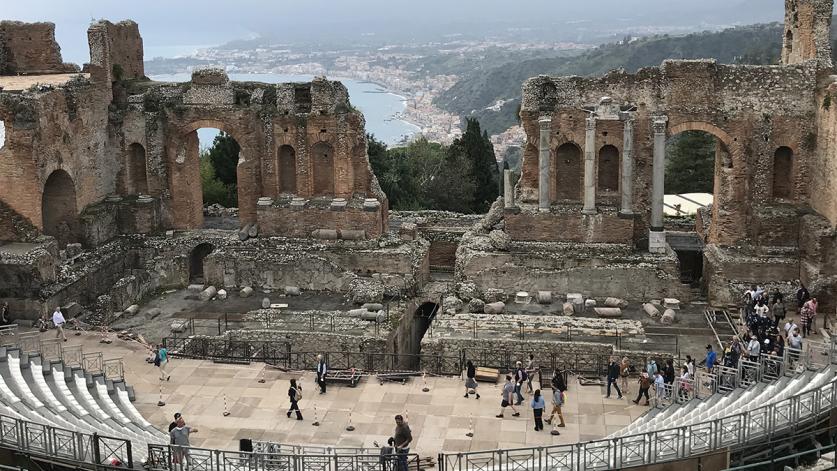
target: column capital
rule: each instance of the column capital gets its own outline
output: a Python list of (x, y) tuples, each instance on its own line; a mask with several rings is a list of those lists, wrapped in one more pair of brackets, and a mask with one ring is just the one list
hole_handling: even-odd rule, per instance
[(661, 115), (652, 117), (652, 124), (653, 130), (655, 134), (661, 134), (666, 132), (668, 117), (663, 115)]
[(541, 130), (548, 130), (551, 125), (553, 119), (549, 116), (540, 116), (538, 119), (538, 123), (540, 127)]
[(596, 123), (597, 119), (595, 115), (591, 115), (586, 118), (586, 131), (594, 131), (596, 127)]

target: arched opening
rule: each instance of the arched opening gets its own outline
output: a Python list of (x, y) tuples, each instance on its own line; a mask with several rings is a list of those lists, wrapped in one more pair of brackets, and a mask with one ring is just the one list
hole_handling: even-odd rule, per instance
[(297, 194), (296, 155), (294, 148), (289, 145), (282, 145), (278, 151), (279, 190), (279, 193)]
[(707, 232), (699, 233), (696, 224), (697, 219), (707, 219), (711, 222), (718, 178), (718, 169), (732, 167), (731, 155), (723, 142), (711, 133), (701, 130), (686, 130), (681, 132), (677, 132), (668, 139), (666, 149), (665, 173), (664, 222), (668, 234), (667, 241), (677, 255), (680, 268), (680, 278), (683, 283), (696, 287), (700, 287), (703, 276), (703, 249)]
[(560, 201), (565, 200), (577, 202), (582, 200), (582, 182), (583, 178), (582, 165), (582, 153), (580, 148), (574, 143), (565, 143), (557, 148), (555, 153), (556, 187), (557, 199)]
[(334, 176), (334, 161), (333, 148), (329, 144), (322, 142), (318, 142), (312, 149), (313, 182), (314, 196), (333, 196), (335, 193)]
[(619, 174), (620, 166), (618, 149), (612, 145), (604, 145), (599, 152), (597, 182), (597, 195), (599, 196), (612, 194), (619, 191)]
[(194, 248), (190, 253), (189, 262), (189, 281), (193, 284), (200, 284), (204, 283), (204, 264), (205, 258), (215, 249), (210, 243), (201, 243)]
[(77, 212), (76, 193), (71, 176), (65, 170), (56, 170), (49, 175), (44, 187), (41, 209), (44, 234), (55, 237), (60, 247), (64, 247), (69, 243), (77, 241)]
[(421, 353), (421, 342), (441, 307), (437, 304), (432, 302), (425, 302), (418, 307), (413, 316), (413, 346), (412, 353), (417, 354)]
[(135, 143), (128, 146), (125, 171), (127, 175), (125, 187), (127, 194), (148, 194), (148, 189), (146, 167), (146, 153), (144, 148), (141, 144)]
[(789, 29), (786, 33), (785, 38), (785, 45), (786, 53), (790, 55), (793, 51), (793, 40), (794, 36), (792, 30)]
[(793, 170), (793, 152), (789, 147), (783, 146), (775, 150), (773, 161), (772, 184), (772, 194), (773, 198), (782, 199), (791, 199), (793, 196), (793, 187), (792, 183), (794, 179)]
[(200, 175), (200, 199), (202, 203), (203, 221), (202, 226), (208, 228), (233, 229), (239, 226), (237, 212), (226, 210), (238, 207), (238, 167), (241, 157), (241, 148), (238, 142), (231, 135), (216, 128), (200, 128), (192, 133), (196, 142)]

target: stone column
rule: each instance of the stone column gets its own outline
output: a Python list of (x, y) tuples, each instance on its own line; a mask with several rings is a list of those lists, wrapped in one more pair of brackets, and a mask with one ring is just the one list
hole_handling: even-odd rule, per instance
[(666, 243), (663, 220), (664, 187), (665, 175), (665, 161), (666, 131), (668, 118), (664, 116), (655, 116), (652, 125), (654, 133), (653, 161), (652, 168), (652, 195), (651, 208), (652, 210), (649, 237), (649, 252), (654, 253), (664, 253), (666, 250)]
[(633, 210), (632, 194), (633, 186), (633, 152), (634, 130), (634, 119), (632, 115), (627, 114), (624, 121), (622, 161), (621, 196), (621, 214), (626, 215), (633, 215)]
[(596, 146), (595, 138), (596, 128), (596, 116), (591, 116), (586, 119), (585, 153), (584, 158), (584, 189), (583, 214), (596, 214), (595, 200), (596, 192), (595, 166)]
[(549, 195), (550, 142), (550, 136), (551, 118), (545, 116), (538, 119), (539, 127), (539, 133), (540, 137), (539, 142), (539, 211), (548, 211), (550, 206)]
[(504, 201), (504, 208), (514, 208), (514, 189), (511, 183), (512, 170), (505, 168), (503, 174)]

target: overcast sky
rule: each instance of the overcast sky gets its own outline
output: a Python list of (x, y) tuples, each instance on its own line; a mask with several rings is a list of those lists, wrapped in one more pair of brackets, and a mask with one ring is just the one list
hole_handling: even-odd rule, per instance
[(427, 32), (428, 27), (441, 28), (452, 33), (485, 29), (488, 33), (492, 28), (533, 26), (559, 29), (569, 22), (586, 21), (586, 27), (593, 29), (598, 23), (650, 26), (686, 26), (746, 24), (782, 20), (784, 0), (525, 0), (338, 0), (149, 0), (137, 1), (115, 0), (1, 0), (0, 18), (28, 21), (50, 21), (56, 23), (58, 39), (64, 52), (65, 60), (79, 62), (87, 60), (86, 29), (92, 19), (106, 18), (112, 21), (132, 19), (139, 23), (149, 57), (187, 46), (217, 45), (231, 40), (259, 35), (270, 35), (289, 41), (302, 37), (315, 38), (320, 34), (345, 35), (348, 41), (354, 35), (397, 31), (401, 34)]

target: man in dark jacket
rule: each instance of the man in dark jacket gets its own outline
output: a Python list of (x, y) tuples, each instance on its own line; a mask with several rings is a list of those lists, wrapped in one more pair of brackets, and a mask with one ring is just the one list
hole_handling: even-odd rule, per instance
[(611, 384), (615, 388), (618, 395), (618, 399), (622, 399), (622, 394), (620, 389), (618, 385), (618, 380), (620, 377), (620, 368), (615, 358), (612, 357), (609, 365), (607, 371), (607, 393), (606, 398), (610, 398), (611, 390)]

